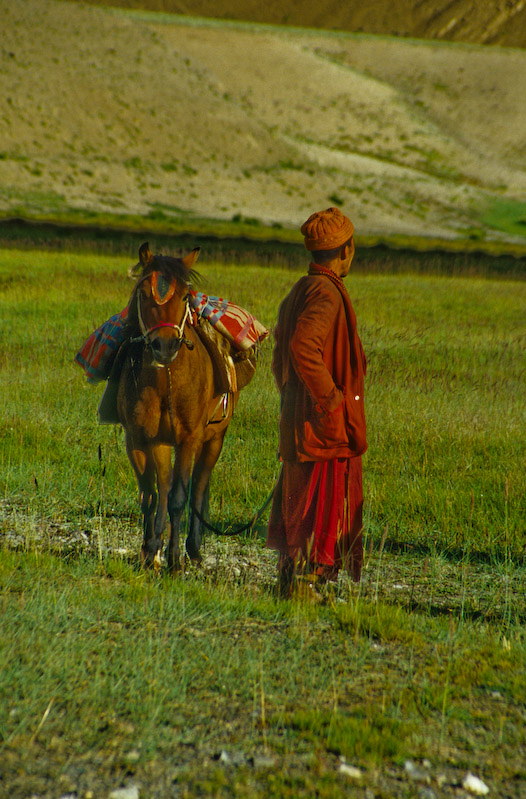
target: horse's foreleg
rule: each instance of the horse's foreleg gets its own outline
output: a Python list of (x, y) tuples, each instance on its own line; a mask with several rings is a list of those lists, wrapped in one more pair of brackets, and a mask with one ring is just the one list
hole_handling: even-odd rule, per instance
[(172, 485), (173, 477), (173, 472), (171, 458), (172, 448), (167, 445), (156, 445), (152, 450), (157, 478), (158, 504), (155, 519), (154, 531), (156, 540), (161, 542), (162, 547), (162, 539), (166, 523), (167, 510), (168, 506), (168, 496)]
[(202, 484), (200, 479), (195, 485), (192, 480), (192, 489), (190, 515), (186, 545), (186, 551), (191, 560), (197, 562), (201, 561), (200, 549), (205, 527), (203, 520), (208, 522), (209, 514), (209, 476), (203, 491), (201, 488)]
[(143, 542), (141, 552), (141, 562), (147, 566), (160, 564), (160, 543), (157, 539), (155, 528), (155, 521), (158, 504), (158, 495), (156, 485), (156, 472), (154, 460), (150, 452), (134, 447), (131, 441), (127, 439), (126, 445), (128, 456), (136, 475), (140, 494), (141, 508), (143, 519)]
[(180, 569), (180, 557), (179, 534), (180, 520), (186, 504), (189, 487), (189, 476), (184, 477), (180, 474), (178, 469), (176, 469), (172, 486), (168, 495), (168, 508), (170, 519), (170, 536), (166, 555), (168, 568), (172, 571), (176, 571)]
[(179, 533), (181, 517), (186, 507), (190, 505), (191, 497), (194, 491), (193, 480), (194, 464), (199, 460), (200, 452), (200, 444), (193, 439), (185, 441), (176, 452), (176, 459), (173, 482), (168, 499), (168, 507), (170, 516), (171, 528), (170, 542), (168, 547), (167, 558), (169, 568), (173, 570), (180, 568), (179, 557)]
[(209, 500), (209, 483), (212, 470), (220, 456), (224, 436), (220, 435), (205, 443), (201, 456), (196, 464), (192, 477), (191, 508), (189, 530), (186, 542), (186, 550), (191, 560), (200, 561), (201, 557), (199, 552), (204, 528), (202, 520), (208, 520)]

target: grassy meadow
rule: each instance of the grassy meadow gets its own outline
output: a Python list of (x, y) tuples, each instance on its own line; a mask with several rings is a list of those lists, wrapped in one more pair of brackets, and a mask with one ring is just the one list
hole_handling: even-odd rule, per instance
[[(336, 589), (313, 597), (307, 587), (288, 603), (274, 595), (275, 555), (264, 548), (264, 519), (250, 538), (207, 536), (202, 567), (175, 579), (146, 575), (136, 565), (141, 536), (137, 491), (120, 429), (96, 424), (102, 386), (89, 386), (72, 357), (90, 331), (126, 304), (131, 287), (125, 273), (134, 260), (120, 255), (6, 248), (0, 251), (0, 373), (2, 409), (0, 439), (0, 797), (105, 797), (120, 786), (134, 785), (142, 797), (385, 797), (462, 796), (465, 773), (474, 772), (498, 797), (526, 797), (526, 598), (524, 593), (526, 524), (526, 280), (379, 272), (371, 262), (346, 279), (368, 360), (366, 405), (369, 447), (364, 463), (366, 567), (359, 587), (342, 576)], [(226, 530), (249, 519), (267, 497), (280, 470), (276, 459), (278, 399), (270, 373), (271, 342), (264, 343), (255, 380), (243, 392), (212, 482), (211, 520)], [(249, 309), (271, 329), (279, 302), (302, 271), (280, 267), (210, 262), (204, 250), (198, 263), (205, 292), (226, 296)]]

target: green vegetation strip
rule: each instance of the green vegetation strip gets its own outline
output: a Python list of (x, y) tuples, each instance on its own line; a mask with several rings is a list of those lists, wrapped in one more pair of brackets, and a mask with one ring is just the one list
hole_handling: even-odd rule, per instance
[[(117, 243), (127, 236), (133, 238), (145, 234), (162, 240), (192, 237), (208, 240), (226, 240), (235, 243), (251, 242), (264, 249), (269, 243), (298, 248), (304, 253), (303, 238), (297, 228), (288, 228), (278, 223), (268, 225), (255, 218), (236, 213), (228, 221), (197, 216), (187, 212), (157, 204), (147, 215), (113, 214), (67, 208), (66, 206), (44, 213), (40, 210), (30, 213), (27, 201), (24, 207), (13, 207), (8, 213), (0, 211), (0, 246), (34, 246), (36, 242), (45, 246), (48, 241), (61, 239), (75, 249), (80, 247), (93, 249), (93, 242)], [(483, 262), (483, 272), (494, 260), (505, 259), (514, 264), (512, 272), (525, 274), (526, 246), (519, 237), (524, 235), (524, 203), (502, 202), (491, 204), (484, 212), (486, 224), (515, 236), (515, 241), (488, 240), (471, 232), (454, 240), (399, 234), (371, 235), (357, 235), (358, 246), (367, 249), (386, 248), (396, 256), (396, 252), (418, 256), (454, 256), (471, 260), (471, 271), (481, 272), (479, 261)], [(35, 203), (42, 209), (42, 197), (36, 196)]]

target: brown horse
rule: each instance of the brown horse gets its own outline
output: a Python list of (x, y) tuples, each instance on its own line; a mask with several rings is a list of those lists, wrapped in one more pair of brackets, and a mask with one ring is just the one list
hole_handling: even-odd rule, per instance
[[(120, 380), (117, 403), (120, 421), (125, 429), (127, 453), (138, 480), (144, 524), (144, 534), (141, 554), (143, 563), (159, 570), (167, 512), (170, 520), (170, 533), (166, 556), (169, 570), (180, 569), (179, 531), (181, 516), (187, 506), (189, 512), (186, 551), (191, 560), (198, 561), (202, 530), (200, 518), (207, 516), (209, 478), (221, 452), (224, 437), (237, 402), (238, 392), (218, 397), (214, 385), (213, 362), (194, 324), (187, 298), (190, 282), (197, 276), (192, 268), (199, 253), (199, 247), (182, 259), (152, 254), (146, 242), (139, 250), (139, 276), (129, 307), (129, 324), (140, 332), (128, 350)], [(175, 464), (171, 459), (175, 448)]]

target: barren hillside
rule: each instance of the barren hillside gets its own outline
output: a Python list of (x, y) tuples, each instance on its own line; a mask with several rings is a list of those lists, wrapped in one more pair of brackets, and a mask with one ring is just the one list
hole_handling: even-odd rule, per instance
[[(526, 47), (526, 2), (522, 0), (396, 0), (370, 0), (366, 4), (361, 0), (349, 0), (342, 2), (326, 0), (269, 0), (263, 3), (259, 0), (112, 0), (110, 5), (154, 10), (186, 15), (323, 29), (484, 44), (495, 44), (511, 47)], [(95, 3), (108, 4), (106, 0), (89, 0)]]
[(313, 208), (337, 204), (350, 214), (361, 234), (407, 234), (447, 238), (466, 237), (523, 240), (526, 220), (526, 94), (522, 88), (526, 71), (526, 52), (518, 50), (223, 23), (162, 15), (131, 14), (52, 0), (11, 0), (4, 12), (0, 62), (0, 210), (1, 214), (56, 214), (66, 210), (181, 217), (197, 216), (228, 220), (239, 215), (295, 229)]

